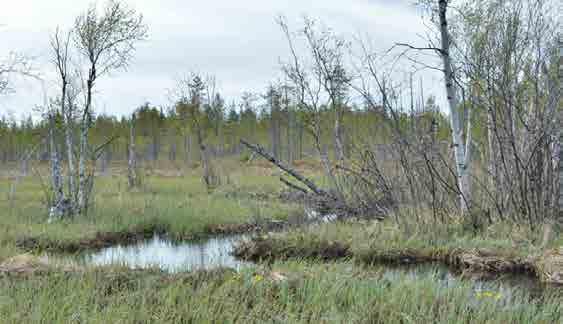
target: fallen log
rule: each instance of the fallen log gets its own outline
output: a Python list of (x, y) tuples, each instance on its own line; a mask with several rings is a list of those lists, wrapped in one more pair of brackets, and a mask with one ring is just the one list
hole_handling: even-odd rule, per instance
[(257, 154), (263, 157), (267, 160), (272, 163), (285, 172), (297, 180), (302, 183), (314, 193), (319, 196), (327, 197), (331, 195), (318, 187), (314, 182), (302, 175), (298, 172), (277, 159), (266, 151), (266, 150), (257, 144), (252, 144), (242, 139), (239, 142)]
[(280, 181), (290, 188), (301, 192), (305, 194), (306, 194), (310, 193), (305, 189), (297, 185), (292, 183), (288, 180), (282, 177), (280, 177)]

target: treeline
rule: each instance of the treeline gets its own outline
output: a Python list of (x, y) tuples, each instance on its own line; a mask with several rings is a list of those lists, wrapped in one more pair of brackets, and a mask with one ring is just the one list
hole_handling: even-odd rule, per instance
[[(238, 103), (233, 102), (227, 105), (219, 94), (216, 99), (217, 105), (203, 104), (201, 111), (204, 135), (208, 150), (213, 157), (238, 157), (243, 160), (251, 157), (240, 143), (241, 138), (257, 143), (269, 149), (277, 159), (289, 162), (305, 159), (318, 158), (312, 135), (306, 126), (308, 117), (288, 96), (271, 86), (264, 95), (245, 93)], [(190, 125), (187, 113), (181, 104), (165, 108), (146, 103), (135, 110), (135, 151), (139, 162), (169, 161), (190, 166), (199, 161), (201, 152), (198, 146), (195, 131)], [(31, 117), (18, 121), (3, 115), (0, 121), (0, 160), (2, 164), (21, 162), (31, 152), (27, 161), (49, 162), (50, 156), (50, 147), (46, 145), (49, 133), (48, 119), (34, 123)], [(366, 105), (346, 105), (342, 120), (346, 155), (350, 156), (352, 151), (368, 145), (372, 146), (389, 144), (391, 135), (385, 121), (390, 118), (381, 107), (374, 109)], [(131, 116), (118, 117), (103, 114), (92, 117), (92, 126), (89, 136), (93, 146), (104, 144), (98, 163), (99, 171), (104, 171), (111, 162), (123, 162), (129, 159)], [(402, 114), (404, 130), (426, 123), (429, 130), (432, 120), (439, 120), (441, 139), (447, 140), (449, 133), (448, 121), (436, 105), (434, 97), (430, 96), (424, 106), (418, 104), (413, 111), (407, 107)], [(333, 109), (324, 106), (321, 113), (324, 126), (323, 142), (326, 152), (334, 153), (331, 128), (334, 123)], [(57, 114), (55, 118), (57, 122), (55, 137), (60, 152), (67, 152), (61, 115)], [(61, 155), (63, 162), (66, 156)]]

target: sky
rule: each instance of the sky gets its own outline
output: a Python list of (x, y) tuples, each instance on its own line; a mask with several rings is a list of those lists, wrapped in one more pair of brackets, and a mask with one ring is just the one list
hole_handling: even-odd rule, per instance
[[(386, 51), (396, 42), (407, 42), (425, 45), (422, 35), (426, 30), (420, 12), (412, 5), (413, 0), (222, 0), (128, 0), (127, 4), (142, 13), (149, 28), (148, 39), (138, 44), (134, 58), (126, 71), (119, 70), (100, 79), (96, 85), (95, 108), (96, 112), (120, 116), (129, 113), (145, 102), (164, 107), (171, 105), (169, 93), (177, 78), (191, 71), (214, 75), (218, 82), (218, 89), (228, 101), (239, 98), (244, 91), (263, 92), (269, 83), (281, 78), (280, 61), (289, 58), (287, 42), (275, 19), (281, 15), (286, 17), (292, 30), (299, 28), (304, 15), (317, 19), (341, 37), (352, 40), (359, 38), (369, 39), (375, 51)], [(53, 95), (56, 88), (54, 69), (48, 62), (49, 48), (48, 44), (49, 36), (57, 27), (69, 28), (77, 16), (93, 2), (89, 0), (2, 0), (3, 4), (0, 13), (0, 59), (13, 50), (34, 57), (36, 67), (44, 79), (44, 83), (34, 80), (18, 80), (14, 83), (15, 93), (0, 97), (0, 115), (12, 114), (17, 118), (31, 114), (37, 116), (33, 109), (44, 102), (45, 95)], [(439, 74), (427, 71), (414, 76), (417, 80), (423, 77), (425, 94), (434, 93), (441, 103), (444, 95)]]

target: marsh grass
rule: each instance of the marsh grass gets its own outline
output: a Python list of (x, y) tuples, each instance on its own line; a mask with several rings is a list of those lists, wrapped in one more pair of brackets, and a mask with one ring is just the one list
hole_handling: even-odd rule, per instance
[[(461, 280), (457, 285), (444, 287), (432, 272), (416, 277), (400, 274), (391, 279), (385, 277), (379, 268), (355, 262), (350, 255), (370, 257), (370, 253), (384, 253), (409, 250), (421, 253), (444, 253), (456, 248), (488, 248), (512, 257), (541, 253), (535, 242), (535, 233), (507, 224), (489, 227), (476, 235), (467, 232), (458, 224), (409, 223), (407, 232), (391, 220), (377, 222), (324, 224), (270, 236), (274, 243), (267, 252), (275, 256), (266, 264), (242, 269), (240, 273), (226, 269), (169, 275), (155, 270), (135, 271), (118, 267), (69, 272), (52, 271), (39, 275), (20, 276), (7, 273), (0, 274), (0, 323), (232, 323), (558, 323), (561, 318), (561, 294), (547, 293), (540, 302), (522, 290), (506, 298), (495, 291), (483, 293), (477, 298), (472, 282)], [(60, 223), (48, 224), (41, 184), (27, 177), (18, 186), (11, 202), (5, 192), (0, 192), (0, 261), (25, 251), (15, 245), (23, 237), (36, 239), (40, 244), (68, 246), (104, 233), (141, 233), (161, 230), (178, 239), (193, 238), (206, 233), (211, 226), (243, 223), (264, 219), (283, 219), (301, 210), (299, 206), (277, 199), (280, 187), (275, 170), (256, 162), (242, 167), (238, 164), (223, 166), (229, 181), (209, 194), (197, 170), (183, 170), (174, 176), (153, 169), (145, 175), (143, 187), (136, 191), (127, 191), (125, 176), (116, 171), (110, 176), (97, 178), (93, 202), (88, 215)], [(302, 172), (317, 177), (315, 167), (305, 164)], [(323, 257), (330, 252), (339, 257), (337, 263)], [(0, 177), (1, 188), (7, 188), (10, 180)], [(282, 253), (294, 253), (283, 261), (276, 257)], [(556, 238), (548, 247), (562, 245), (561, 238)], [(281, 273), (282, 280), (273, 280), (272, 272)]]
[[(159, 175), (145, 176), (144, 187), (136, 191), (128, 191), (125, 178), (118, 175), (97, 178), (92, 204), (87, 215), (53, 224), (47, 224), (47, 211), (45, 207), (41, 184), (29, 176), (20, 183), (12, 201), (9, 201), (7, 195), (0, 194), (0, 245), (5, 246), (23, 238), (33, 238), (39, 242), (39, 246), (60, 246), (76, 244), (87, 239), (93, 239), (100, 233), (143, 233), (156, 228), (163, 229), (172, 237), (178, 239), (190, 239), (203, 236), (211, 226), (247, 223), (255, 220), (253, 216), (256, 199), (260, 197), (260, 208), (261, 218), (282, 220), (299, 209), (297, 205), (280, 201), (276, 199), (279, 188), (276, 178), (264, 175), (257, 175), (251, 171), (239, 168), (230, 174), (230, 183), (209, 194), (196, 171), (191, 170), (182, 177), (171, 177)], [(10, 179), (2, 178), (2, 182), (9, 183)]]
[[(122, 323), (179, 323), (183, 322), (212, 323), (229, 323), (233, 322), (256, 323), (280, 322), (285, 323), (508, 323), (557, 323), (561, 317), (560, 295), (546, 295), (540, 303), (523, 292), (500, 298), (477, 298), (471, 281), (460, 281), (455, 286), (444, 287), (437, 282), (435, 273), (431, 272), (414, 277), (404, 273), (389, 279), (378, 269), (367, 271), (349, 262), (321, 264), (315, 262), (295, 261), (272, 264), (271, 268), (253, 267), (247, 268), (238, 273), (228, 270), (217, 270), (175, 275), (167, 275), (157, 272), (136, 272), (117, 270), (109, 272), (91, 271), (80, 274), (51, 273), (46, 277), (31, 277), (26, 279), (0, 278), (0, 322), (97, 323), (117, 322)], [(267, 274), (274, 269), (285, 275), (285, 280), (272, 280)]]
[[(267, 240), (270, 246), (269, 251), (271, 255), (288, 253), (299, 254), (299, 249), (306, 255), (308, 250), (320, 249), (324, 245), (339, 245), (348, 249), (351, 254), (362, 255), (377, 251), (382, 254), (394, 252), (409, 251), (416, 251), (421, 255), (437, 255), (444, 254), (455, 249), (486, 249), (507, 257), (526, 257), (532, 255), (539, 255), (545, 249), (536, 244), (532, 238), (532, 233), (521, 233), (518, 228), (512, 228), (507, 224), (501, 224), (477, 235), (465, 231), (459, 226), (452, 224), (439, 224), (419, 225), (414, 233), (408, 234), (401, 230), (394, 222), (388, 220), (381, 222), (345, 222), (324, 224), (306, 227), (292, 231), (280, 233), (275, 233), (265, 238), (260, 238), (256, 240)], [(561, 238), (550, 242), (549, 248), (561, 246)]]

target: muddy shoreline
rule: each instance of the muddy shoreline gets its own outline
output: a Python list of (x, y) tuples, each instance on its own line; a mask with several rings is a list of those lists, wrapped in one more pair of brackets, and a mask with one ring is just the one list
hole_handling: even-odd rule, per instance
[(354, 252), (347, 243), (320, 240), (306, 246), (301, 246), (277, 240), (271, 237), (255, 237), (250, 240), (244, 241), (235, 247), (234, 256), (246, 261), (271, 263), (276, 260), (303, 259), (329, 261), (352, 260), (365, 265), (372, 265), (376, 264), (396, 266), (407, 265), (419, 265), (432, 263), (446, 266), (452, 271), (465, 275), (485, 277), (498, 277), (505, 274), (518, 275), (525, 275), (536, 279), (543, 283), (561, 286), (563, 282), (560, 278), (563, 274), (563, 248), (546, 251), (542, 256), (516, 257), (505, 256), (491, 250), (475, 248), (471, 249), (431, 250), (413, 250), (409, 249), (384, 251), (370, 250)]
[[(76, 241), (58, 241), (50, 238), (39, 236), (22, 237), (16, 240), (16, 247), (24, 251), (58, 253), (78, 253), (87, 251), (104, 249), (116, 245), (131, 245), (151, 238), (156, 235), (165, 235), (170, 233), (168, 225), (159, 224), (149, 224), (151, 225), (138, 226), (130, 230), (118, 232), (98, 232), (94, 237), (86, 238)], [(281, 221), (270, 220), (259, 223), (223, 224), (211, 225), (206, 226), (201, 232), (188, 234), (174, 234), (170, 235), (172, 240), (179, 241), (188, 241), (203, 240), (210, 237), (225, 235), (248, 234), (273, 231), (280, 231), (289, 228), (291, 224)]]
[[(359, 251), (352, 251), (351, 247), (345, 242), (319, 240), (305, 244), (294, 244), (269, 235), (259, 235), (235, 245), (234, 256), (245, 261), (270, 263), (277, 260), (298, 259), (320, 260), (324, 262), (350, 260), (366, 265), (380, 264), (385, 265), (416, 265), (432, 263), (444, 265), (452, 271), (473, 276), (496, 277), (506, 274), (525, 275), (550, 284), (563, 285), (563, 248), (546, 251), (543, 255), (523, 257), (507, 256), (491, 250), (481, 248), (465, 249), (461, 248), (447, 249), (436, 248), (419, 250), (407, 249), (384, 250), (366, 249)], [(164, 235), (169, 234), (168, 226), (155, 224), (134, 228), (130, 231), (118, 232), (99, 232), (92, 238), (86, 238), (79, 241), (57, 241), (42, 237), (24, 237), (16, 241), (16, 246), (24, 251), (58, 253), (77, 253), (102, 249), (117, 245), (128, 245), (152, 238), (155, 235)], [(199, 233), (184, 235), (168, 235), (172, 240), (179, 241), (195, 241), (217, 236), (243, 234), (253, 234), (284, 231), (302, 225), (294, 222), (268, 220), (260, 223), (251, 223), (208, 225)]]

